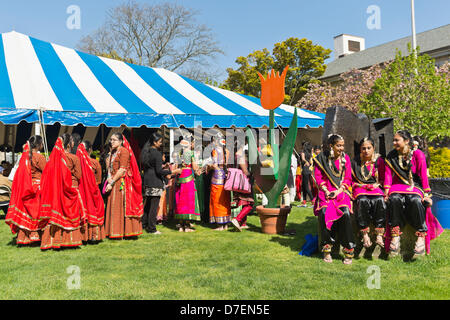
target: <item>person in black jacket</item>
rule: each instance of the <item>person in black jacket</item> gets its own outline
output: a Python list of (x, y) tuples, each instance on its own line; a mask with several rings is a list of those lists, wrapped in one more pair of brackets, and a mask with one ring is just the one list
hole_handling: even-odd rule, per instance
[(302, 189), (303, 199), (301, 207), (307, 207), (307, 196), (309, 196), (311, 202), (313, 200), (313, 196), (310, 187), (310, 181), (312, 173), (311, 169), (312, 165), (312, 145), (308, 142), (304, 142), (302, 148), (300, 155), (302, 164)]
[(159, 133), (155, 132), (150, 135), (150, 139), (146, 143), (143, 148), (140, 158), (142, 166), (144, 170), (144, 190), (145, 202), (144, 213), (142, 219), (143, 228), (148, 232), (154, 234), (160, 234), (161, 232), (156, 230), (157, 216), (157, 212), (160, 200), (160, 197), (164, 189), (164, 178), (169, 175), (178, 173), (176, 171), (172, 172), (167, 167), (163, 168), (162, 153), (158, 150), (162, 144), (162, 137)]

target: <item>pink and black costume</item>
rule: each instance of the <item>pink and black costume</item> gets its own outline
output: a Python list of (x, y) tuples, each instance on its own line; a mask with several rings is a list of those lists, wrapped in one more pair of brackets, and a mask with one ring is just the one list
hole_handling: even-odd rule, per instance
[[(423, 152), (419, 150), (410, 153), (406, 160), (401, 157), (395, 149), (387, 155), (386, 160), (385, 180), (384, 185), (385, 189), (389, 190), (389, 198), (388, 207), (390, 232), (392, 236), (396, 236), (400, 235), (400, 229), (408, 222), (416, 231), (416, 235), (425, 237), (425, 246), (428, 254), (430, 251), (430, 241), (440, 235), (444, 231), (432, 213), (429, 206), (425, 207), (423, 203), (423, 198), (431, 192), (427, 174), (426, 158)], [(390, 237), (386, 240), (390, 242)]]
[(375, 228), (377, 235), (383, 235), (385, 230), (386, 220), (386, 204), (384, 200), (384, 192), (380, 186), (383, 185), (385, 169), (385, 161), (379, 156), (374, 162), (370, 161), (363, 164), (360, 160), (355, 159), (352, 163), (352, 190), (353, 198), (355, 201), (355, 212), (356, 220), (361, 231), (362, 232), (369, 232), (369, 226), (372, 221)]
[[(321, 244), (323, 252), (331, 252), (331, 247), (335, 242), (337, 233), (339, 233), (340, 244), (344, 247), (344, 255), (349, 258), (353, 257), (353, 253), (355, 246), (354, 236), (351, 223), (352, 204), (349, 191), (352, 182), (351, 173), (351, 162), (349, 156), (345, 154), (334, 160), (330, 157), (328, 151), (324, 151), (314, 158), (315, 167), (314, 172), (315, 179), (319, 189), (318, 194), (315, 200), (315, 214), (319, 219), (319, 223), (321, 231)], [(334, 199), (327, 199), (324, 189), (326, 189), (330, 192), (335, 191), (342, 186), (346, 189)]]

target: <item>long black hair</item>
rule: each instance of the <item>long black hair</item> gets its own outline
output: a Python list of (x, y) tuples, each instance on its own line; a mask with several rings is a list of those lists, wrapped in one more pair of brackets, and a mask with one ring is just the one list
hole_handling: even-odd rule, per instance
[(72, 154), (76, 154), (76, 153), (78, 146), (81, 142), (81, 138), (80, 134), (77, 133), (73, 133), (72, 136), (72, 140), (73, 138), (74, 145), (71, 151)]
[(61, 137), (63, 141), (63, 147), (65, 150), (69, 147), (71, 142), (73, 141), (72, 136), (68, 133), (66, 133), (61, 136)]
[(39, 149), (43, 144), (43, 138), (39, 135), (34, 135), (28, 140), (30, 147), (29, 158), (31, 164), (32, 158), (32, 150), (35, 149)]
[(147, 142), (145, 143), (140, 155), (140, 159), (141, 165), (143, 165), (145, 169), (145, 164), (147, 163), (150, 156), (150, 151), (154, 144), (156, 142), (162, 139), (162, 137), (157, 131), (151, 133), (149, 138)]
[(427, 166), (428, 168), (430, 165), (430, 155), (428, 150), (427, 145), (424, 139), (423, 139), (419, 136), (414, 136), (413, 139), (415, 141), (418, 143), (418, 149), (422, 151), (425, 154)]
[[(100, 155), (100, 161), (99, 159), (102, 169), (102, 177), (107, 177), (108, 171), (106, 164), (106, 160), (111, 150), (111, 146), (110, 142), (107, 142), (104, 146), (103, 150)], [(101, 182), (104, 183), (104, 181)]]
[[(302, 144), (302, 153), (304, 154), (305, 160), (309, 162), (311, 160), (312, 154), (312, 146), (310, 142), (308, 141), (304, 141)], [(300, 161), (301, 160), (303, 165), (305, 164), (300, 157)]]

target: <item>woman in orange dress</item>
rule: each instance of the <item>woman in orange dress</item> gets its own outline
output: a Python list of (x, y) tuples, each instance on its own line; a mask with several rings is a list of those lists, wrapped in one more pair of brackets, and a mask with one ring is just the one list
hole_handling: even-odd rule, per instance
[(62, 137), (58, 138), (52, 152), (49, 160), (42, 175), (41, 187), (41, 202), (39, 220), (40, 225), (43, 230), (41, 241), (41, 250), (58, 249), (62, 247), (79, 247), (86, 238), (84, 230), (87, 218), (78, 187), (82, 172), (78, 157), (71, 153), (74, 143), (70, 134), (64, 134)]
[(142, 234), (142, 229), (141, 218), (143, 214), (142, 187), (142, 181), (135, 157), (128, 142), (121, 133), (114, 133), (110, 138), (111, 150), (110, 155), (107, 161), (108, 173), (106, 192), (109, 193), (107, 201), (106, 217), (105, 222), (105, 230), (106, 236), (112, 239), (121, 239), (125, 237), (136, 237)]
[(38, 219), (40, 199), (40, 184), (41, 176), (47, 162), (44, 156), (39, 153), (43, 147), (43, 140), (41, 136), (37, 135), (30, 138), (24, 148), (20, 162), (13, 181), (11, 198), (9, 207), (5, 221), (10, 227), (13, 234), (17, 235), (16, 240), (16, 244), (21, 245), (26, 245), (40, 241), (38, 226)]
[(91, 145), (89, 141), (83, 141), (78, 147), (76, 153), (80, 161), (82, 171), (82, 175), (80, 181), (79, 188), (82, 200), (87, 212), (87, 227), (84, 240), (91, 241), (100, 241), (105, 238), (104, 229), (104, 204), (98, 184), (101, 183), (101, 167), (97, 160), (90, 157)]
[(210, 223), (214, 223), (219, 226), (213, 230), (221, 231), (229, 229), (227, 225), (231, 220), (231, 197), (230, 192), (224, 189), (226, 174), (225, 169), (229, 156), (229, 152), (225, 147), (226, 142), (222, 134), (220, 132), (216, 137), (214, 142), (215, 146), (212, 152), (212, 158), (213, 162), (212, 166), (213, 170), (213, 175), (211, 180), (210, 201), (209, 205), (210, 215)]

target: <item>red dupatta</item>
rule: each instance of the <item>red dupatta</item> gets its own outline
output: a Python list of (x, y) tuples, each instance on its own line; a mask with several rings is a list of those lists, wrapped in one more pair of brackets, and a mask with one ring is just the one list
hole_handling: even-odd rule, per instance
[(72, 186), (72, 175), (70, 170), (67, 166), (67, 159), (64, 151), (62, 139), (58, 138), (53, 149), (48, 162), (42, 174), (41, 181), (41, 201), (39, 221), (40, 227), (43, 228), (49, 224), (55, 225), (67, 230), (74, 230), (80, 227), (82, 212), (82, 208), (77, 189)]
[(89, 225), (103, 225), (104, 221), (104, 203), (99, 189), (96, 183), (95, 175), (91, 166), (90, 157), (86, 150), (84, 145), (80, 144), (77, 149), (76, 154), (80, 160), (80, 163), (82, 171), (82, 176), (79, 182), (79, 189), (81, 196), (82, 200), (87, 211), (87, 217)]
[(125, 175), (126, 200), (126, 204), (125, 217), (142, 217), (143, 213), (142, 181), (138, 165), (136, 159), (129, 143), (124, 136), (123, 147), (127, 149), (130, 155), (130, 168)]
[(10, 204), (8, 210), (5, 221), (10, 227), (13, 234), (17, 233), (18, 229), (23, 229), (31, 231), (38, 231), (39, 201), (39, 189), (34, 187), (32, 183), (31, 171), (30, 152), (31, 152), (29, 143), (28, 142), (24, 145), (22, 155), (12, 184)]

